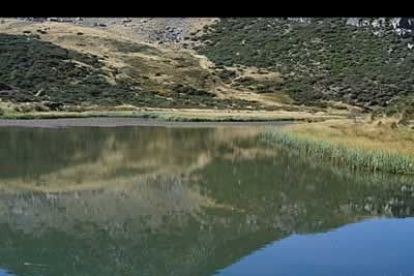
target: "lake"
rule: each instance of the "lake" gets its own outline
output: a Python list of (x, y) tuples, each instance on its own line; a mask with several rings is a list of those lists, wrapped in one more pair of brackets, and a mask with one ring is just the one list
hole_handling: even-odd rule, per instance
[(354, 172), (303, 156), (280, 147), (268, 146), (259, 135), (267, 126), (225, 126), (184, 127), (144, 126), (112, 127), (32, 128), (0, 127), (0, 275), (36, 276), (89, 275), (93, 276), (116, 275), (169, 275), (186, 276), (275, 275), (414, 276), (414, 226), (414, 179), (410, 177)]

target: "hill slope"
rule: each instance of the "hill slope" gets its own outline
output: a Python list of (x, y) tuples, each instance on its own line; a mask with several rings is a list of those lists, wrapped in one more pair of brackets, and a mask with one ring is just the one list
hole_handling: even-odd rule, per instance
[(16, 20), (11, 20), (0, 25), (0, 82), (4, 87), (0, 89), (1, 98), (18, 102), (45, 102), (48, 106), (89, 105), (109, 106), (124, 105), (163, 107), (185, 107), (233, 109), (276, 109), (280, 107), (279, 101), (259, 95), (247, 89), (234, 89), (225, 82), (205, 57), (197, 55), (194, 51), (182, 49), (178, 50), (147, 43), (111, 31), (65, 23), (47, 22), (23, 22)]
[(185, 107), (235, 109), (307, 109), (301, 105), (325, 107), (332, 101), (360, 107), (367, 110), (386, 110), (392, 112), (403, 109), (411, 116), (414, 112), (413, 96), (414, 80), (413, 69), (414, 57), (412, 29), (414, 25), (411, 19), (315, 18), (231, 18), (217, 19), (184, 18), (166, 19), (114, 18), (64, 19), (55, 18), (48, 21), (44, 19), (9, 19), (0, 24), (0, 98), (20, 102), (41, 102), (53, 108), (71, 105), (89, 105), (108, 106), (125, 105), (181, 108)]
[[(413, 37), (410, 30), (395, 29), (395, 21), (385, 20), (380, 22), (376, 19), (357, 21), (356, 26), (350, 18), (317, 18), (297, 20), (274, 18), (227, 18), (207, 28), (205, 34), (200, 38), (205, 44), (198, 50), (218, 65), (231, 66), (237, 64), (260, 67), (282, 73), (283, 81), (273, 88), (287, 91), (298, 103), (316, 103), (322, 100), (338, 100), (371, 109), (388, 106), (399, 98), (412, 95), (414, 84), (413, 64), (414, 62)], [(413, 27), (404, 20), (400, 24), (406, 23), (406, 27)]]

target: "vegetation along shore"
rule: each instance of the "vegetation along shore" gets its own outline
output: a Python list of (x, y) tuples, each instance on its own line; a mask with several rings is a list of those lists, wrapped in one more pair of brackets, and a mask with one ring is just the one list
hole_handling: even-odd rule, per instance
[(386, 172), (391, 173), (414, 174), (414, 130), (406, 128), (396, 128), (395, 122), (382, 123), (366, 122), (357, 123), (345, 120), (338, 120), (336, 121), (328, 121), (321, 123), (316, 123), (285, 126), (281, 128), (267, 130), (263, 135), (263, 139), (270, 144), (274, 146), (284, 146), (301, 154), (320, 159), (328, 160), (335, 164), (339, 165), (346, 166), (353, 170), (365, 170)]

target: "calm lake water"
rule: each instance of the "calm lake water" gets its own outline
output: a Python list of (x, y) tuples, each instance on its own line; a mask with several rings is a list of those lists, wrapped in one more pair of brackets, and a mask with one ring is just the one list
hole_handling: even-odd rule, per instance
[(41, 129), (6, 127), (0, 129), (0, 275), (78, 276), (151, 275), (203, 276), (214, 275), (275, 275), (414, 276), (414, 190), (413, 179), (409, 177), (355, 173), (299, 156), (282, 148), (268, 148), (259, 136), (264, 127), (226, 127), (191, 128), (143, 127)]

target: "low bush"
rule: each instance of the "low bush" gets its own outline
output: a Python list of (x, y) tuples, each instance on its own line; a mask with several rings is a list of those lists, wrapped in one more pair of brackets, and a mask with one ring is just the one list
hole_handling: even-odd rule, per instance
[[(409, 50), (402, 37), (390, 30), (391, 27), (386, 28), (383, 35), (373, 35), (373, 30), (371, 26), (357, 27), (346, 25), (346, 18), (335, 18), (313, 19), (307, 24), (280, 18), (224, 18), (207, 30), (200, 38), (205, 43), (196, 51), (205, 55), (218, 66), (234, 66), (238, 64), (256, 67), (281, 72), (285, 81), (278, 89), (286, 91), (299, 104), (316, 104), (323, 100), (335, 100), (359, 106), (374, 106), (385, 107), (396, 97), (406, 95), (414, 90), (414, 76), (411, 72), (414, 59), (414, 52)], [(351, 98), (345, 89), (352, 92)]]

